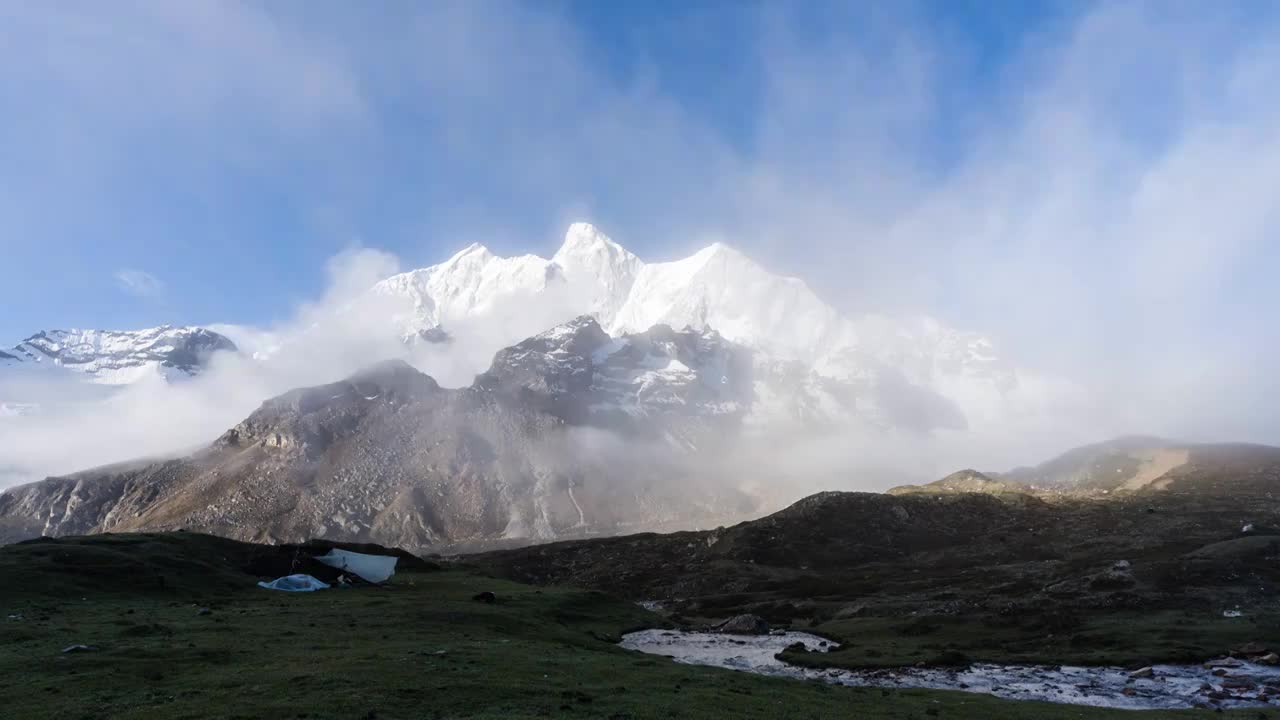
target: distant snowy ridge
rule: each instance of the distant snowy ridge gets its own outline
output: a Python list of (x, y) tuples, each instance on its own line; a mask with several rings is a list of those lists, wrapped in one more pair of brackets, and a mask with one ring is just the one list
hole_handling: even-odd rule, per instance
[(82, 330), (78, 329), (41, 331), (27, 338), (10, 349), (0, 352), (0, 368), (22, 368), (60, 370), (77, 374), (90, 382), (106, 385), (126, 385), (156, 374), (168, 380), (197, 375), (203, 370), (212, 354), (219, 351), (236, 351), (236, 346), (225, 336), (200, 327), (175, 327), (167, 325), (143, 330), (126, 331)]

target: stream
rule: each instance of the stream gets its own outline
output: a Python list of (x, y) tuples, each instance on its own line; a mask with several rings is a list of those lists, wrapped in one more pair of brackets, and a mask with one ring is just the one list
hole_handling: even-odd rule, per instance
[(823, 638), (802, 632), (778, 632), (767, 635), (737, 635), (653, 629), (624, 634), (620, 647), (673, 658), (676, 662), (720, 667), (771, 676), (821, 680), (842, 685), (893, 688), (924, 688), (985, 693), (1004, 698), (1130, 709), (1280, 706), (1280, 668), (1227, 658), (1196, 665), (1153, 665), (1150, 678), (1132, 678), (1125, 668), (975, 663), (965, 668), (901, 668), (854, 670), (804, 668), (784, 663), (773, 656), (798, 641), (811, 651), (824, 652), (839, 646)]

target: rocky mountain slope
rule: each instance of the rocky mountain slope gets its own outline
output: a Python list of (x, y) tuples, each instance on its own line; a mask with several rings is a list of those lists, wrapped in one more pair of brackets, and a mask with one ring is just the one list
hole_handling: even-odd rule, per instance
[(1263, 445), (1236, 443), (1190, 443), (1145, 436), (1126, 436), (1104, 442), (1075, 448), (1036, 466), (1016, 468), (1004, 473), (964, 470), (928, 484), (899, 486), (888, 490), (890, 494), (1018, 493), (1049, 498), (1059, 497), (1102, 498), (1112, 495), (1145, 495), (1162, 492), (1233, 493), (1267, 491), (1280, 486), (1280, 448)]
[(125, 385), (147, 377), (158, 376), (173, 379), (198, 375), (214, 352), (236, 352), (236, 345), (223, 335), (198, 327), (166, 326), (133, 331), (73, 330), (53, 330), (38, 332), (9, 349), (0, 352), (0, 372), (9, 369), (33, 369), (66, 371), (93, 383), (108, 385)]
[(380, 542), (418, 549), (692, 526), (741, 517), (755, 509), (751, 500), (716, 479), (714, 469), (693, 465), (697, 449), (725, 436), (750, 410), (751, 364), (743, 350), (710, 332), (655, 327), (644, 333), (611, 338), (592, 317), (582, 317), (499, 352), (490, 369), (467, 388), (447, 389), (401, 361), (386, 362), (339, 383), (293, 391), (271, 400), (204, 450), (184, 459), (104, 468), (12, 489), (0, 495), (0, 541), (32, 536), (185, 527), (243, 539), (281, 541), (318, 536)]

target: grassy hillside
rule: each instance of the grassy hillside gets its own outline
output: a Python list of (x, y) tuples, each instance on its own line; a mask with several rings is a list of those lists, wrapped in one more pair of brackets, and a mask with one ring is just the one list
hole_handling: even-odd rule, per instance
[[(845, 688), (688, 666), (617, 649), (612, 642), (624, 631), (665, 622), (659, 617), (602, 593), (550, 587), (537, 588), (456, 570), (401, 572), (388, 587), (287, 594), (260, 590), (247, 567), (278, 550), (191, 534), (79, 538), (0, 547), (0, 717), (71, 720), (94, 718), (509, 718), (539, 717), (624, 718), (1091, 718), (1224, 717), (1211, 712), (1135, 713), (1003, 701), (973, 694)], [(483, 589), (496, 593), (500, 601), (489, 606), (470, 599)], [(1280, 717), (1250, 711), (1225, 714), (1237, 718)], [(63, 654), (62, 647), (87, 644), (94, 650)]]
[[(719, 530), (557, 543), (479, 555), (473, 561), (506, 578), (538, 584), (570, 584), (661, 603), (671, 617), (697, 624), (742, 613), (758, 614), (773, 624), (813, 630), (843, 642), (837, 652), (787, 656), (797, 663), (853, 668), (912, 665), (948, 657), (992, 662), (1142, 665), (1158, 662), (1194, 662), (1218, 657), (1250, 642), (1280, 648), (1280, 536), (1267, 526), (1280, 508), (1267, 496), (1166, 494), (1121, 499), (1048, 501), (1027, 496), (830, 493), (812, 496), (772, 516)], [(1240, 609), (1243, 617), (1223, 618), (1225, 609)]]

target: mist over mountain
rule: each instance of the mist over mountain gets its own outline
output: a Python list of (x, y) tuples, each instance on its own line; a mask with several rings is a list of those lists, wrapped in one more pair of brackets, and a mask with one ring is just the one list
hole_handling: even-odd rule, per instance
[[(360, 250), (334, 259), (328, 291), (316, 302), (299, 308), (292, 319), (270, 329), (216, 323), (208, 328), (159, 329), (129, 333), (46, 333), (10, 352), (27, 356), (0, 366), (0, 403), (6, 409), (0, 454), (12, 469), (7, 484), (139, 457), (187, 453), (248, 414), (262, 399), (297, 387), (331, 382), (382, 360), (400, 358), (448, 387), (467, 387), (492, 364), (495, 352), (586, 314), (609, 336), (643, 333), (660, 324), (678, 332), (712, 333), (742, 351), (723, 368), (749, 366), (751, 402), (740, 411), (743, 431), (787, 448), (753, 460), (762, 475), (779, 474), (779, 501), (822, 487), (883, 487), (905, 480), (927, 480), (950, 462), (945, 449), (995, 435), (1013, 422), (1026, 427), (1054, 412), (1068, 385), (1007, 363), (990, 341), (976, 333), (951, 329), (928, 317), (842, 316), (798, 279), (778, 276), (727, 244), (715, 243), (680, 261), (647, 263), (587, 223), (574, 223), (551, 259), (534, 256), (501, 257), (474, 243), (435, 266), (401, 273), (388, 255)], [(936, 454), (907, 448), (923, 441), (944, 448)], [(26, 373), (27, 366), (61, 369), (55, 373)], [(751, 449), (742, 449), (733, 460), (745, 463)], [(802, 487), (781, 489), (798, 478)], [(67, 448), (68, 432), (78, 440)]]
[[(280, 328), (265, 330), (226, 325), (181, 331), (188, 345), (155, 341), (172, 330), (81, 334), (82, 342), (49, 348), (46, 363), (64, 370), (33, 410), (4, 417), (16, 480), (34, 480), (24, 459), (45, 448), (70, 472), (3, 494), (7, 536), (189, 527), (254, 540), (283, 541), (335, 535), (412, 547), (463, 547), (725, 523), (780, 507), (811, 490), (930, 479), (936, 458), (917, 452), (917, 466), (902, 463), (903, 451), (950, 437), (967, 439), (1020, 416), (1038, 379), (1002, 360), (990, 341), (922, 317), (842, 316), (797, 279), (778, 276), (720, 242), (681, 260), (647, 264), (589, 224), (576, 223), (553, 258), (501, 257), (473, 244), (438, 265), (399, 274), (385, 256), (361, 251), (335, 266), (329, 294)], [(77, 457), (98, 442), (101, 450), (72, 467), (63, 453), (70, 427)], [(105, 395), (101, 374), (74, 370), (116, 369)], [(147, 371), (152, 368), (182, 370), (180, 376)], [(160, 422), (176, 431), (152, 434)], [(51, 402), (65, 392), (76, 401)]]

